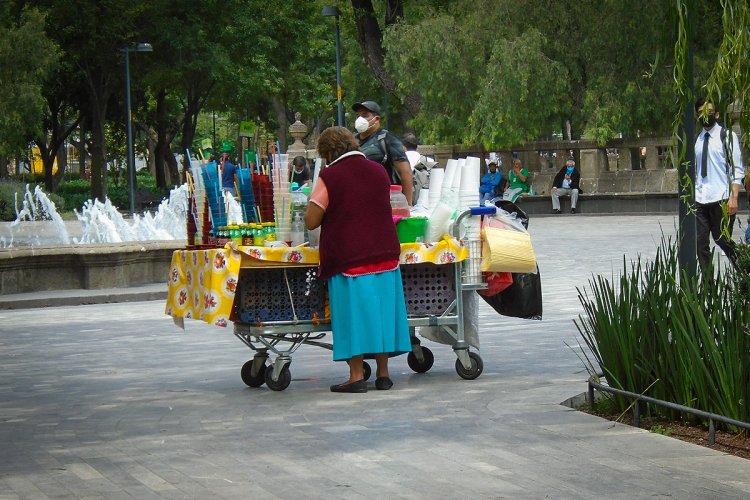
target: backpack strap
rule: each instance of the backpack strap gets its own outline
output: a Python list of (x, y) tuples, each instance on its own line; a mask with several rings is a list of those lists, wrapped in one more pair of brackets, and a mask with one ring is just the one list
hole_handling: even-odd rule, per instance
[(383, 153), (383, 158), (381, 164), (385, 166), (389, 160), (387, 147), (385, 141), (388, 131), (383, 128), (378, 134), (376, 138), (378, 142)]
[(401, 180), (400, 176), (394, 167), (393, 163), (390, 160), (387, 147), (385, 140), (389, 132), (385, 129), (381, 129), (378, 134), (376, 138), (384, 155), (381, 164), (390, 172), (391, 180), (393, 184), (400, 184)]

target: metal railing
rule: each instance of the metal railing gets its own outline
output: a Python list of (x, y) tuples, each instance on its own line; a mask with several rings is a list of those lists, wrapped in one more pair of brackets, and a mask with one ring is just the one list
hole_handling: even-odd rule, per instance
[(592, 412), (595, 408), (594, 389), (610, 393), (635, 399), (633, 407), (633, 427), (640, 427), (640, 420), (643, 409), (643, 403), (649, 403), (685, 413), (692, 414), (705, 419), (709, 419), (708, 441), (712, 446), (715, 442), (715, 422), (720, 422), (750, 430), (750, 423), (737, 420), (720, 415), (704, 411), (678, 404), (611, 387), (594, 381), (591, 376), (588, 380), (588, 386), (587, 399)]

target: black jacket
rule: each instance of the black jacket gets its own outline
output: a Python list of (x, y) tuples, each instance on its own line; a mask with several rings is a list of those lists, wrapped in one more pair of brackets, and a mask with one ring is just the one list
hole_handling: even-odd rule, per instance
[[(567, 166), (563, 166), (560, 170), (556, 175), (553, 182), (553, 187), (562, 188), (563, 181), (567, 170)], [(580, 186), (580, 174), (577, 168), (574, 169), (571, 175), (571, 182), (570, 189), (578, 189), (581, 193)]]

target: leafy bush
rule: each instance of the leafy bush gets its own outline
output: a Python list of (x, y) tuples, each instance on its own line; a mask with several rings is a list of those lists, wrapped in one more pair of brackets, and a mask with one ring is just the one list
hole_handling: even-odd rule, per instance
[[(599, 276), (589, 281), (591, 292), (578, 292), (585, 313), (575, 323), (610, 386), (722, 415), (742, 421), (750, 421), (750, 304), (747, 291), (748, 273), (730, 269), (721, 272), (713, 279), (692, 278), (680, 270), (678, 263), (678, 245), (671, 241), (663, 241), (654, 261), (643, 265), (640, 259), (627, 268), (616, 284)], [(624, 411), (632, 401), (620, 398), (612, 398), (619, 410)], [(750, 259), (750, 248), (740, 244), (740, 269), (744, 259)], [(658, 407), (651, 407), (653, 413), (673, 417), (671, 411)], [(593, 377), (598, 370), (589, 362), (588, 370)]]

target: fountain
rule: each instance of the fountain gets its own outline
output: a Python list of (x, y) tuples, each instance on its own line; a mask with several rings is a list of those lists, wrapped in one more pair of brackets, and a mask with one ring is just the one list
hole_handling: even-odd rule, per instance
[(109, 201), (87, 201), (80, 211), (75, 210), (76, 220), (66, 221), (60, 216), (54, 204), (38, 186), (31, 192), (28, 186), (20, 201), (16, 198), (16, 218), (13, 222), (0, 224), (0, 294), (8, 294), (72, 288), (101, 289), (164, 282), (173, 251), (184, 247), (186, 242), (187, 184), (173, 189), (168, 198), (163, 200), (156, 211), (137, 214), (130, 219), (125, 219)]

